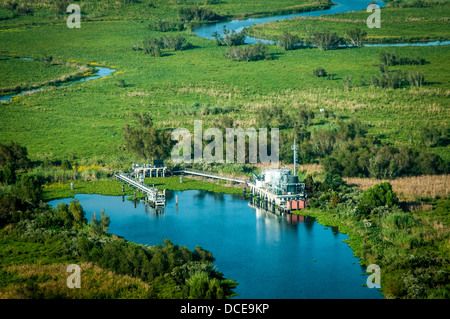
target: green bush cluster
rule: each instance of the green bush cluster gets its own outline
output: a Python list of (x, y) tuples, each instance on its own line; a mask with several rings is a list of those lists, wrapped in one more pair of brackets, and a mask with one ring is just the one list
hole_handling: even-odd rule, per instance
[(252, 45), (248, 45), (241, 47), (236, 47), (236, 46), (228, 48), (224, 54), (224, 57), (233, 61), (245, 61), (249, 62), (250, 61), (267, 60), (272, 59), (272, 55), (269, 53), (269, 49), (268, 45), (262, 43), (261, 41), (256, 44)]
[(158, 19), (154, 20), (152, 20), (148, 25), (149, 30), (152, 31), (166, 32), (173, 31), (182, 31), (186, 29), (185, 24), (185, 23), (179, 20)]
[(225, 17), (215, 13), (213, 11), (195, 6), (196, 7), (180, 8), (178, 10), (178, 14), (180, 19), (185, 22), (198, 21), (219, 21), (225, 19)]
[(299, 37), (290, 33), (286, 32), (285, 32), (280, 36), (278, 37), (276, 42), (278, 46), (279, 46), (285, 50), (293, 50), (300, 47), (301, 41)]
[(245, 41), (246, 31), (244, 28), (241, 32), (237, 32), (234, 30), (230, 30), (232, 31), (227, 30), (225, 25), (224, 24), (223, 31), (223, 35), (221, 35), (217, 32), (214, 32), (212, 36), (214, 37), (218, 46), (236, 46), (245, 44)]
[(147, 37), (142, 43), (142, 45), (134, 44), (133, 50), (137, 51), (142, 50), (146, 54), (148, 54), (154, 57), (161, 57), (164, 49), (178, 51), (185, 50), (191, 46), (183, 36), (179, 35), (175, 36), (171, 35), (170, 36), (166, 36), (158, 38), (151, 37)]

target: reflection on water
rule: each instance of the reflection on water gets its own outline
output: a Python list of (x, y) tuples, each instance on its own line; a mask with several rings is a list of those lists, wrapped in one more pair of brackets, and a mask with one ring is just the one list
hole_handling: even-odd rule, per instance
[[(236, 292), (243, 298), (382, 298), (380, 291), (361, 286), (365, 283), (367, 277), (360, 274), (366, 271), (358, 262), (348, 245), (342, 242), (347, 236), (317, 223), (314, 218), (300, 215), (287, 215), (281, 216), (251, 207), (242, 195), (217, 194), (204, 191), (194, 191), (172, 192), (167, 191), (167, 206), (163, 209), (155, 209), (137, 200), (135, 209), (134, 201), (126, 200), (122, 201), (122, 197), (95, 195), (76, 195), (89, 217), (92, 212), (100, 212), (103, 208), (111, 219), (110, 232), (137, 243), (151, 245), (161, 244), (166, 237), (176, 244), (193, 249), (198, 245), (212, 252), (216, 259), (215, 263), (220, 271), (239, 282)], [(70, 203), (71, 198), (49, 202), (54, 206), (61, 202)], [(178, 205), (175, 204), (175, 195), (178, 199)]]

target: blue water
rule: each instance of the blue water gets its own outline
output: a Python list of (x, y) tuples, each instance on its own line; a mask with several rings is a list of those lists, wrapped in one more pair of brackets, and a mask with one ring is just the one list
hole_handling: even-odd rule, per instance
[[(223, 27), (230, 31), (233, 30), (240, 32), (245, 28), (256, 24), (260, 24), (274, 21), (278, 21), (302, 16), (307, 17), (315, 17), (323, 15), (327, 15), (355, 11), (365, 11), (371, 2), (366, 0), (339, 0), (333, 2), (338, 4), (329, 9), (316, 11), (307, 12), (273, 16), (256, 18), (251, 18), (243, 20), (234, 20), (211, 24), (203, 24), (193, 30), (197, 36), (209, 39), (214, 39), (212, 35), (214, 32), (223, 35)], [(432, 41), (434, 42), (419, 43), (373, 44), (364, 46), (371, 47), (391, 47), (414, 46), (426, 46), (449, 45), (450, 41)], [(273, 44), (274, 41), (247, 36), (246, 35), (245, 42), (249, 44), (253, 44), (259, 41), (269, 44)], [(386, 3), (379, 1), (374, 2), (381, 8), (386, 7)], [(383, 16), (381, 11), (381, 24), (383, 20)], [(366, 14), (369, 16), (370, 12)]]
[[(115, 72), (116, 70), (114, 69), (102, 67), (95, 67), (95, 70), (94, 75), (71, 81), (55, 86), (58, 87), (68, 87), (76, 83), (81, 82), (86, 82), (97, 79), (103, 78)], [(42, 87), (40, 88), (35, 89), (20, 91), (22, 92), (6, 95), (1, 95), (0, 97), (0, 101), (5, 101), (12, 100), (13, 97), (22, 95), (34, 93), (36, 92), (45, 90), (46, 89)], [(20, 59), (33, 61), (32, 60), (34, 59), (28, 58), (20, 58)]]
[[(144, 204), (138, 202), (135, 209), (133, 201), (124, 200), (120, 197), (96, 195), (76, 195), (86, 212), (89, 220), (92, 212), (99, 214), (102, 209), (111, 217), (110, 233), (116, 234), (136, 243), (152, 245), (160, 244), (165, 238), (169, 239), (175, 244), (194, 249), (197, 245), (212, 252), (216, 259), (215, 264), (226, 277), (237, 280), (239, 284), (236, 290), (240, 298), (296, 299), (307, 298), (383, 298), (380, 291), (361, 286), (366, 283), (365, 270), (354, 256), (351, 248), (341, 240), (349, 238), (332, 227), (326, 229), (312, 218), (294, 216), (279, 216), (250, 207), (247, 201), (238, 195), (217, 194), (203, 191), (186, 191), (182, 192), (167, 192), (167, 205), (163, 213), (158, 213), (153, 209), (146, 210)], [(62, 202), (69, 203), (71, 198), (49, 202), (54, 206)], [(178, 208), (175, 204), (174, 195), (178, 195)]]
[[(210, 39), (213, 39), (212, 35), (215, 31), (223, 35), (223, 28), (224, 26), (229, 30), (234, 30), (238, 32), (242, 31), (244, 28), (249, 27), (255, 24), (260, 24), (268, 22), (284, 20), (301, 16), (310, 17), (315, 17), (323, 15), (327, 15), (340, 13), (344, 13), (352, 11), (361, 11), (366, 9), (371, 2), (366, 0), (340, 0), (332, 2), (337, 3), (329, 9), (307, 12), (265, 17), (251, 18), (243, 20), (234, 20), (211, 24), (205, 24), (198, 27), (194, 31), (197, 36)], [(261, 39), (250, 37), (246, 37), (246, 43), (255, 43)], [(387, 5), (383, 2), (377, 0), (376, 4), (381, 8)], [(271, 41), (265, 40), (262, 42), (269, 42)]]

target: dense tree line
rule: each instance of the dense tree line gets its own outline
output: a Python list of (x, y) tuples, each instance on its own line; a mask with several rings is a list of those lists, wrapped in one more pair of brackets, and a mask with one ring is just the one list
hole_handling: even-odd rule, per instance
[[(299, 110), (295, 116), (296, 120), (286, 120), (289, 116), (280, 108), (272, 107), (266, 110), (271, 117), (259, 116), (257, 122), (262, 127), (273, 125), (286, 128), (292, 128), (290, 133), (284, 132), (280, 138), (280, 159), (284, 162), (292, 163), (292, 152), (290, 148), (294, 138), (299, 145), (298, 158), (299, 163), (313, 163), (319, 161), (325, 171), (331, 174), (338, 174), (345, 177), (356, 177), (393, 178), (404, 176), (435, 174), (446, 174), (450, 172), (450, 163), (445, 161), (439, 156), (424, 148), (413, 148), (402, 146), (384, 145), (378, 138), (366, 136), (369, 128), (359, 120), (343, 121), (337, 121), (337, 127), (333, 129), (311, 130), (310, 125), (315, 116), (313, 111)], [(424, 130), (422, 137), (423, 145), (448, 145), (448, 132), (429, 128)]]

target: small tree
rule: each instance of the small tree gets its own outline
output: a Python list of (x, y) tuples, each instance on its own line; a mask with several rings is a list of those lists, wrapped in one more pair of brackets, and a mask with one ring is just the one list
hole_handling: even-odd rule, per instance
[(366, 39), (367, 33), (366, 31), (362, 31), (361, 29), (357, 28), (349, 30), (346, 31), (346, 35), (349, 39), (352, 44), (353, 45), (357, 47), (362, 47), (363, 45), (364, 40)]
[(14, 184), (16, 180), (16, 176), (14, 167), (12, 164), (8, 163), (0, 171), (0, 182), (2, 182), (6, 184)]
[(313, 72), (313, 76), (318, 77), (327, 77), (328, 74), (327, 73), (325, 69), (320, 67), (316, 69)]
[(360, 201), (357, 206), (358, 210), (365, 215), (369, 214), (377, 207), (384, 206), (391, 207), (398, 204), (398, 200), (397, 196), (392, 189), (392, 185), (388, 182), (384, 182), (379, 184), (378, 184), (373, 187), (366, 190), (362, 195)]
[(64, 227), (71, 228), (72, 228), (74, 219), (72, 214), (70, 213), (68, 204), (62, 203), (58, 204), (56, 211), (57, 215), (57, 216), (61, 221), (62, 222)]
[(311, 43), (321, 50), (329, 50), (336, 49), (344, 42), (342, 38), (337, 35), (337, 33), (332, 33), (328, 30), (324, 32), (316, 32), (311, 38)]
[(283, 35), (279, 36), (277, 42), (278, 45), (282, 48), (286, 50), (293, 50), (297, 48), (301, 41), (299, 37), (296, 35), (291, 34), (287, 32), (284, 32)]
[(73, 168), (70, 162), (66, 159), (64, 160), (62, 160), (61, 165), (61, 169), (66, 170), (72, 170)]
[(246, 29), (244, 28), (241, 32), (237, 32), (234, 30), (228, 31), (225, 25), (223, 28), (223, 36), (218, 33), (219, 32), (214, 32), (212, 36), (214, 37), (218, 46), (236, 46), (245, 44)]
[(80, 228), (85, 224), (87, 220), (85, 217), (85, 212), (77, 199), (75, 199), (70, 203), (69, 207), (69, 211), (73, 216), (74, 223), (74, 227), (79, 228)]
[(97, 219), (96, 214), (95, 212), (91, 214), (91, 222), (90, 227), (92, 232), (97, 235), (102, 235), (108, 232), (110, 223), (110, 219), (109, 215), (105, 215), (104, 212), (104, 208), (101, 212), (100, 220)]

